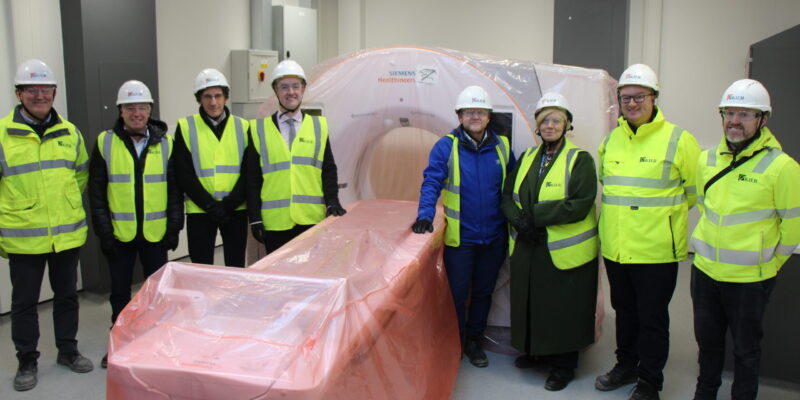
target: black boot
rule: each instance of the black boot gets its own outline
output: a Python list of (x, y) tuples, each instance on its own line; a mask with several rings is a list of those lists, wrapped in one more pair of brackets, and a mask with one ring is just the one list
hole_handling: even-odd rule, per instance
[(655, 386), (644, 380), (639, 379), (634, 391), (628, 400), (658, 400), (660, 399), (658, 391)]
[(638, 378), (635, 368), (625, 368), (617, 364), (612, 370), (607, 373), (596, 378), (595, 386), (597, 390), (606, 391), (614, 390), (622, 386), (636, 382)]
[(17, 391), (26, 391), (34, 388), (37, 384), (37, 380), (38, 364), (37, 360), (39, 353), (35, 352), (32, 354), (27, 354), (19, 357), (19, 366), (14, 379), (14, 389)]
[(570, 381), (574, 379), (575, 374), (573, 369), (559, 368), (552, 368), (544, 386), (546, 390), (551, 391), (559, 391), (563, 389), (568, 385)]
[(465, 341), (463, 352), (468, 358), (471, 364), (475, 366), (480, 368), (487, 367), (489, 363), (488, 359), (486, 355), (480, 346), (479, 339), (475, 337), (470, 337), (468, 336)]

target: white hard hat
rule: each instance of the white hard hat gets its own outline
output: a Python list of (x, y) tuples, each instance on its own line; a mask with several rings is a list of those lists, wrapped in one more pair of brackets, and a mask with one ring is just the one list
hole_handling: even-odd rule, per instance
[(15, 86), (24, 85), (56, 85), (57, 83), (53, 72), (47, 64), (40, 60), (36, 59), (29, 59), (20, 64), (15, 75)]
[(146, 85), (140, 81), (136, 80), (129, 80), (122, 84), (120, 88), (119, 88), (116, 105), (136, 103), (152, 103), (154, 102), (150, 91)]
[(626, 69), (622, 74), (619, 80), (617, 88), (622, 88), (623, 86), (634, 85), (641, 86), (653, 89), (657, 94), (660, 89), (660, 86), (655, 72), (648, 66), (644, 64), (633, 64)]
[(766, 113), (771, 114), (772, 110), (769, 94), (765, 87), (758, 81), (750, 79), (742, 79), (736, 81), (727, 88), (723, 93), (719, 107), (721, 109), (727, 107), (739, 107), (759, 110)]
[(492, 110), (492, 104), (491, 99), (487, 91), (483, 88), (479, 86), (470, 86), (466, 88), (459, 94), (455, 109), (457, 111), (468, 108), (475, 108)]
[(208, 68), (201, 71), (197, 76), (195, 80), (195, 84), (194, 93), (197, 93), (204, 89), (211, 87), (222, 87), (229, 88), (228, 82), (223, 74), (217, 70), (212, 68)]
[(564, 96), (559, 93), (555, 92), (548, 92), (541, 97), (537, 103), (536, 109), (534, 115), (538, 117), (538, 115), (542, 109), (553, 107), (563, 110), (566, 114), (569, 121), (572, 121), (573, 117), (571, 112), (569, 103)]
[(282, 61), (275, 67), (272, 82), (273, 86), (279, 79), (289, 76), (295, 76), (300, 78), (304, 81), (306, 81), (306, 77), (303, 69), (295, 60), (287, 59)]

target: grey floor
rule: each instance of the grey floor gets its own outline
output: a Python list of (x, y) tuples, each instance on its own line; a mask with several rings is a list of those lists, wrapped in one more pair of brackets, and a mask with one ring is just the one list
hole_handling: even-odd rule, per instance
[[(96, 369), (82, 376), (55, 364), (56, 351), (53, 341), (51, 312), (52, 307), (48, 302), (39, 307), (42, 336), (40, 340), (39, 385), (29, 392), (14, 392), (12, 382), (17, 365), (10, 336), (9, 315), (0, 316), (0, 377), (0, 399), (103, 399), (105, 395), (105, 370), (99, 368), (99, 362), (105, 352), (110, 314), (110, 309), (105, 296), (82, 293), (81, 298), (79, 346), (83, 354), (95, 362)], [(614, 347), (614, 314), (606, 298), (606, 313), (601, 340), (581, 354), (576, 379), (562, 392), (549, 392), (542, 388), (548, 372), (544, 369), (518, 370), (513, 365), (514, 356), (488, 352), (491, 366), (481, 369), (473, 367), (465, 359), (461, 364), (453, 399), (627, 399), (632, 386), (624, 387), (612, 392), (599, 392), (594, 389), (594, 377), (612, 367)], [(682, 263), (678, 284), (671, 306), (671, 352), (665, 371), (665, 388), (661, 395), (662, 399), (691, 399), (697, 370), (696, 347), (691, 327), (692, 312), (688, 289), (689, 285), (688, 263)], [(766, 400), (800, 400), (800, 388), (762, 380), (759, 398)], [(719, 399), (730, 398), (730, 376), (725, 376)]]

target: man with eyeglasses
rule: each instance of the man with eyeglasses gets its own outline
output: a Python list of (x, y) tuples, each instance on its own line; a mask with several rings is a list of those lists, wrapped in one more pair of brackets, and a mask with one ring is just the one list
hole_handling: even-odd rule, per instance
[(699, 371), (694, 400), (716, 399), (724, 363), (726, 332), (730, 329), (733, 338), (734, 372), (732, 395), (733, 399), (753, 399), (757, 398), (763, 318), (779, 270), (800, 243), (800, 167), (796, 161), (781, 151), (781, 145), (766, 125), (772, 111), (769, 93), (759, 81), (743, 79), (734, 82), (723, 94), (719, 106), (722, 122), (723, 136), (719, 144), (703, 152), (697, 162), (697, 177), (700, 218), (691, 238), (695, 253), (691, 279), (695, 335), (699, 349)]
[(655, 72), (645, 64), (633, 64), (623, 72), (618, 84), (618, 97), (622, 114), (615, 129), (610, 132), (599, 147), (599, 177), (603, 187), (599, 228), (601, 250), (609, 280), (611, 304), (616, 313), (616, 365), (607, 373), (596, 378), (595, 387), (602, 391), (609, 391), (631, 383), (638, 383), (629, 399), (658, 399), (663, 386), (663, 370), (669, 354), (669, 305), (676, 285), (678, 262), (687, 258), (688, 224), (688, 210), (696, 203), (695, 170), (700, 148), (695, 138), (687, 131), (667, 121), (655, 102), (660, 88)]
[(11, 334), (19, 364), (13, 384), (16, 391), (30, 390), (37, 385), (39, 329), (37, 307), (44, 273), (46, 268), (53, 293), (53, 321), (58, 355), (55, 361), (75, 372), (84, 373), (93, 370), (93, 363), (78, 352), (76, 339), (79, 317), (77, 286), (79, 249), (86, 241), (87, 229), (82, 194), (88, 179), (87, 162), (88, 158), (81, 133), (74, 125), (59, 115), (53, 107), (57, 83), (52, 70), (43, 61), (32, 59), (24, 62), (18, 67), (15, 78), (15, 94), (20, 103), (0, 122), (0, 255), (8, 258), (12, 288), (11, 299)]
[(247, 232), (247, 216), (245, 208), (245, 183), (242, 170), (245, 163), (245, 150), (248, 144), (248, 121), (231, 113), (227, 106), (230, 88), (224, 75), (216, 69), (204, 69), (196, 76), (194, 90), (195, 99), (200, 105), (198, 113), (178, 120), (174, 138), (175, 169), (179, 186), (185, 195), (186, 223), (189, 255), (192, 263), (213, 264), (217, 232), (222, 236), (224, 261), (226, 266), (244, 267)]
[[(507, 245), (507, 221), (500, 207), (502, 190), (506, 175), (514, 165), (514, 157), (507, 138), (487, 129), (491, 118), (492, 102), (486, 90), (479, 86), (469, 86), (459, 94), (455, 108), (460, 125), (436, 142), (429, 155), (429, 163), (423, 173), (417, 218), (411, 228), (417, 235), (432, 232), (436, 206), (440, 193), (444, 190), (445, 236), (444, 262), (457, 315), (463, 351), (473, 366), (486, 367), (490, 362), (481, 347), (481, 343), (491, 304), (491, 299), (499, 270), (506, 257)], [(465, 307), (469, 297), (469, 311)]]
[(324, 117), (306, 114), (300, 109), (307, 84), (305, 72), (296, 61), (288, 59), (276, 65), (271, 86), (279, 102), (279, 110), (270, 117), (251, 121), (250, 126), (251, 145), (248, 158), (248, 209), (252, 233), (256, 240), (264, 244), (268, 255), (328, 216), (343, 216), (347, 211), (341, 206), (338, 196), (338, 174), (330, 143), (327, 121)]
[[(100, 241), (101, 249), (108, 261), (111, 287), (110, 301), (112, 310), (112, 325), (131, 298), (131, 285), (137, 254), (141, 262), (145, 279), (167, 262), (167, 249), (177, 249), (179, 232), (183, 227), (183, 200), (175, 178), (172, 159), (173, 140), (167, 133), (167, 124), (151, 117), (154, 102), (149, 88), (141, 81), (131, 80), (122, 84), (118, 91), (117, 102), (119, 116), (113, 128), (100, 133), (93, 150), (90, 162), (89, 194), (94, 230)], [(101, 361), (101, 368), (107, 368), (107, 353)]]

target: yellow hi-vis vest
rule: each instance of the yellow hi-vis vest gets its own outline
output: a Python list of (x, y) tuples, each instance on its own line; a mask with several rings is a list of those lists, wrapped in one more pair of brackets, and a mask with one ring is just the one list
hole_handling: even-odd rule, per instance
[(723, 138), (720, 144), (702, 153), (698, 161), (698, 201), (701, 217), (692, 235), (692, 243), (695, 250), (694, 264), (714, 280), (728, 282), (758, 282), (774, 277), (800, 242), (800, 167), (796, 161), (781, 151), (781, 147), (768, 128), (763, 127), (759, 138), (739, 154), (737, 158), (754, 156), (725, 175), (710, 186), (707, 193), (704, 189), (706, 182), (733, 163), (733, 156)]
[[(107, 196), (115, 236), (119, 241), (128, 242), (135, 238), (137, 231), (137, 223), (135, 197), (135, 161), (122, 139), (111, 130), (107, 130), (98, 135), (99, 151), (106, 163), (108, 177)], [(167, 218), (167, 168), (172, 149), (172, 138), (165, 134), (158, 145), (151, 145), (146, 148), (147, 155), (144, 166), (142, 188), (143, 210), (144, 214), (142, 231), (145, 239), (150, 242), (160, 242), (166, 232)]]
[(294, 140), (290, 151), (278, 128), (270, 117), (251, 121), (251, 126), (256, 126), (256, 134), (252, 137), (254, 149), (259, 153), (263, 182), (261, 189), (261, 211), (262, 222), (265, 230), (274, 231), (288, 230), (297, 225), (313, 225), (325, 219), (325, 207), (321, 176), (323, 159), (328, 139), (327, 120), (323, 117), (305, 115)]
[[(596, 213), (594, 204), (583, 220), (567, 224), (546, 226), (547, 234), (547, 246), (554, 264), (558, 268), (563, 270), (577, 267), (585, 264), (597, 257), (598, 249), (598, 237)], [(565, 138), (564, 147), (545, 176), (539, 190), (538, 199), (540, 203), (550, 201), (561, 201), (569, 196), (569, 180), (578, 155), (582, 150)], [(522, 209), (520, 201), (519, 190), (529, 171), (533, 161), (541, 150), (542, 146), (527, 150), (523, 158), (514, 185), (512, 196), (517, 208)], [(513, 254), (516, 232), (512, 229), (509, 244), (509, 254)]]
[(5, 253), (26, 254), (42, 254), (62, 251), (82, 246), (86, 241), (87, 225), (82, 200), (82, 192), (88, 180), (87, 154), (81, 134), (75, 126), (57, 114), (58, 122), (45, 131), (41, 138), (26, 124), (14, 121), (15, 110), (12, 110), (0, 123), (0, 235), (0, 247)]
[[(244, 119), (230, 114), (220, 140), (207, 125), (199, 113), (188, 117), (177, 120), (184, 140), (192, 156), (194, 170), (202, 186), (217, 200), (225, 198), (233, 188), (240, 175), (243, 154), (248, 143), (246, 132), (248, 128), (248, 122)], [(185, 202), (187, 213), (204, 213), (203, 209), (187, 198)], [(244, 202), (235, 209), (242, 210), (245, 206)]]
[[(460, 194), (460, 165), (458, 151), (458, 138), (454, 135), (448, 133), (447, 137), (451, 138), (453, 142), (451, 154), (448, 160), (448, 178), (446, 178), (443, 193), (444, 198), (443, 203), (444, 211), (447, 224), (446, 224), (444, 240), (447, 246), (455, 247), (460, 246), (460, 213), (461, 209)], [(505, 181), (507, 165), (509, 161), (510, 153), (510, 148), (508, 140), (505, 136), (496, 135), (499, 144), (495, 147), (502, 171), (502, 179), (501, 190)]]
[(641, 125), (634, 134), (624, 117), (619, 118), (619, 125), (605, 138), (599, 149), (599, 178), (603, 185), (601, 209), (599, 220), (599, 231), (602, 256), (610, 260), (627, 264), (649, 264), (675, 262), (686, 259), (688, 250), (688, 209), (696, 203), (695, 175), (696, 161), (701, 150), (694, 137), (686, 131), (666, 121), (658, 110), (652, 122)]

